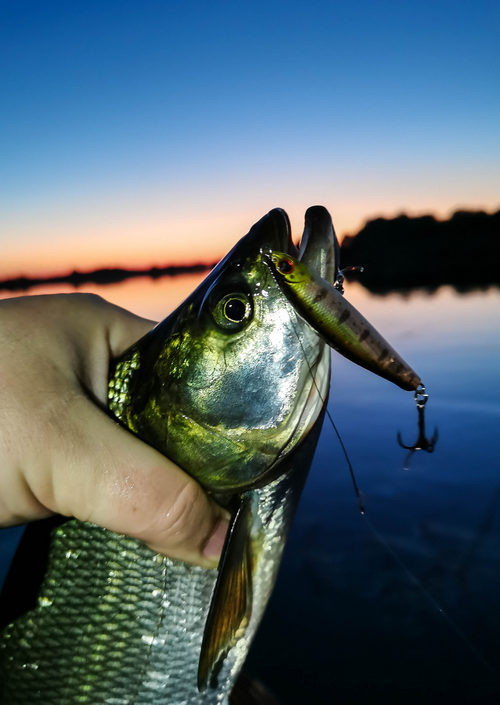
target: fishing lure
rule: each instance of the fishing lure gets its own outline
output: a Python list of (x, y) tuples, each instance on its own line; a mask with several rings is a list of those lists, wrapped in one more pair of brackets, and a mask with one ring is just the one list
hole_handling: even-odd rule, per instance
[(270, 251), (262, 254), (263, 259), (270, 267), (280, 288), (302, 318), (309, 323), (327, 343), (353, 362), (389, 380), (405, 390), (416, 390), (422, 383), (420, 377), (354, 306), (344, 299), (339, 290), (307, 267), (305, 263), (283, 252)]

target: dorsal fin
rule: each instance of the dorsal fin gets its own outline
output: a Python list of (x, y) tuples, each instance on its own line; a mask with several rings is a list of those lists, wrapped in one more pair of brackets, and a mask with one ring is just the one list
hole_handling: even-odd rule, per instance
[(252, 609), (252, 581), (251, 577), (252, 563), (250, 551), (250, 537), (251, 501), (249, 495), (243, 495), (238, 509), (231, 523), (220, 562), (219, 572), (212, 597), (203, 637), (198, 672), (198, 689), (203, 692), (208, 686), (215, 687), (218, 673), (229, 650), (241, 636), (248, 624)]

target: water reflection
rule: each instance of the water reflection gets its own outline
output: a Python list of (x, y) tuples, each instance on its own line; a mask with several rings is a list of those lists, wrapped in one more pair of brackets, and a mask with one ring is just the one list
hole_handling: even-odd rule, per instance
[[(407, 452), (395, 442), (398, 430), (405, 441), (415, 434), (415, 410), (412, 396), (334, 354), (332, 392), (329, 408), (348, 451), (366, 509), (366, 519), (360, 515), (345, 459), (333, 429), (326, 424), (292, 531), (277, 587), (249, 659), (248, 670), (263, 680), (286, 705), (313, 703), (408, 705), (499, 703), (500, 699), (500, 611), (496, 608), (500, 589), (500, 477), (498, 459), (500, 452), (500, 399), (500, 292), (495, 289), (463, 295), (444, 287), (435, 294), (371, 296), (357, 284), (347, 284), (346, 295), (423, 377), (431, 397), (425, 411), (428, 430), (439, 426), (439, 443), (433, 453), (415, 453), (411, 458), (411, 472), (403, 472)], [(87, 288), (152, 319), (162, 318), (187, 296), (201, 277), (191, 276), (162, 280), (134, 280), (115, 286)], [(15, 538), (12, 531), (0, 534), (4, 565)]]
[[(398, 429), (406, 440), (415, 431), (412, 397), (335, 355), (330, 408), (350, 456), (374, 534), (359, 514), (345, 460), (331, 429), (325, 428), (293, 530), (279, 582), (249, 664), (281, 695), (284, 703), (449, 703), (495, 703), (499, 701), (500, 617), (496, 606), (500, 587), (499, 437), (498, 430), (500, 374), (500, 294), (496, 289), (462, 296), (446, 287), (433, 296), (417, 293), (405, 298), (395, 295), (374, 299), (359, 287), (348, 287), (346, 294), (424, 378), (430, 395), (426, 421), (430, 430), (439, 427), (439, 443), (433, 454), (414, 454), (410, 473), (402, 472), (406, 457), (394, 440)], [(284, 675), (293, 661), (294, 678)]]
[[(153, 279), (145, 276), (114, 284), (99, 285), (90, 283), (76, 288), (68, 284), (32, 287), (29, 291), (29, 295), (72, 293), (94, 293), (141, 316), (155, 320), (161, 320), (178, 306), (196, 287), (206, 277), (206, 272), (201, 273), (178, 275), (174, 277), (165, 277), (158, 279)], [(19, 295), (19, 293), (2, 295), (2, 298), (11, 298)]]

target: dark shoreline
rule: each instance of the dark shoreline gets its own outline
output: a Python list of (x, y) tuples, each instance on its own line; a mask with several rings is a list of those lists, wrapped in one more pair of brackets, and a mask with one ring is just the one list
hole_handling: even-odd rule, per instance
[(37, 286), (42, 286), (58, 284), (70, 284), (76, 288), (88, 283), (103, 285), (119, 283), (132, 278), (147, 277), (154, 279), (197, 273), (207, 271), (213, 268), (216, 263), (198, 263), (190, 265), (169, 266), (159, 267), (155, 266), (150, 268), (142, 269), (108, 268), (102, 268), (86, 272), (75, 270), (69, 274), (34, 277), (22, 276), (8, 279), (0, 280), (0, 291), (26, 291)]
[(394, 292), (405, 294), (417, 289), (431, 293), (441, 286), (449, 285), (461, 292), (500, 286), (500, 210), (490, 215), (484, 212), (457, 211), (449, 220), (439, 220), (430, 215), (413, 218), (404, 215), (391, 219), (380, 218), (367, 222), (360, 232), (343, 240), (341, 251), (341, 266), (362, 265), (365, 271), (348, 276), (356, 279), (372, 293), (382, 295)]

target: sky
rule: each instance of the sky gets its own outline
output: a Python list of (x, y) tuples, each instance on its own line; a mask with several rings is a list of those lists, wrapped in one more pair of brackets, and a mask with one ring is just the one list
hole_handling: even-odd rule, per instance
[(305, 208), (318, 202), (331, 210), (338, 235), (355, 232), (372, 216), (432, 213), (445, 218), (458, 208), (497, 210), (500, 206), (500, 2), (496, 1), (389, 0), (236, 2), (176, 0), (74, 0), (34, 2), (0, 0), (0, 277), (119, 265), (132, 267), (219, 259), (265, 212), (279, 205), (289, 213), (295, 234), (300, 234)]

